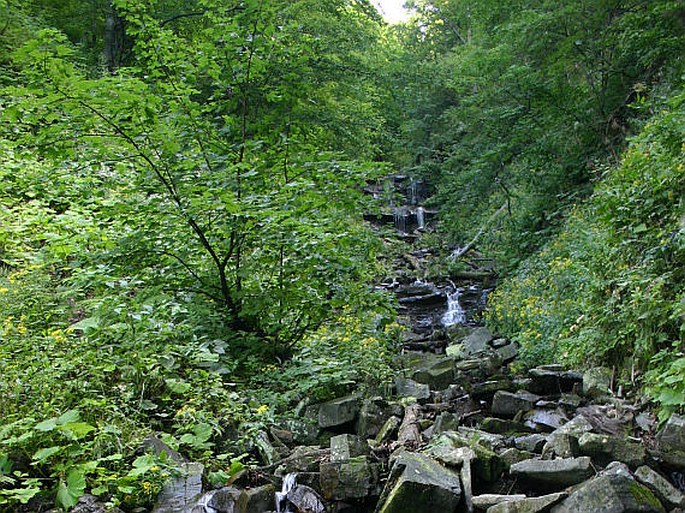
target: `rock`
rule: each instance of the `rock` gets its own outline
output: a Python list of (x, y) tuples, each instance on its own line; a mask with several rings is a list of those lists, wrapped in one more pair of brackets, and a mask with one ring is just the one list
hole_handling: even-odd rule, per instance
[(261, 513), (265, 511), (272, 511), (275, 507), (275, 488), (270, 483), (262, 486), (243, 490), (239, 499), (238, 508), (234, 513)]
[(652, 413), (647, 411), (642, 411), (644, 412), (639, 413), (635, 419), (635, 423), (638, 428), (644, 432), (652, 432), (657, 425), (657, 419)]
[(507, 468), (516, 463), (533, 458), (535, 454), (531, 452), (514, 448), (508, 448), (500, 453), (499, 457), (503, 463)]
[(392, 415), (384, 425), (377, 435), (374, 441), (378, 445), (379, 445), (389, 440), (394, 436), (395, 436), (401, 424), (401, 418)]
[(663, 460), (671, 465), (683, 468), (685, 465), (685, 417), (673, 414), (668, 420), (664, 427), (657, 435), (658, 450)]
[[(192, 509), (184, 510), (174, 510), (174, 513), (178, 511), (191, 511), (191, 513), (233, 513), (239, 510), (239, 500), (241, 496), (241, 490), (232, 486), (230, 486), (208, 492), (200, 498)], [(275, 499), (275, 490), (272, 486), (272, 499)]]
[(454, 360), (450, 357), (444, 357), (434, 355), (423, 358), (420, 364), (414, 370), (412, 374), (412, 379), (417, 382), (427, 385), (434, 390), (443, 390), (453, 383), (455, 378), (455, 371)]
[(264, 464), (267, 465), (271, 465), (280, 459), (280, 453), (272, 444), (266, 432), (260, 430), (255, 439), (255, 445)]
[(150, 435), (145, 437), (141, 444), (143, 449), (152, 453), (158, 456), (165, 454), (168, 459), (175, 463), (185, 463), (186, 459), (178, 452), (171, 448), (157, 437), (154, 435)]
[(546, 396), (558, 395), (564, 392), (571, 392), (575, 386), (582, 384), (583, 376), (581, 373), (572, 371), (563, 371), (560, 366), (545, 366), (532, 369), (527, 373), (531, 379), (528, 390), (534, 393)]
[(366, 456), (359, 456), (346, 461), (321, 463), (320, 470), (320, 485), (323, 496), (327, 500), (359, 499), (373, 495), (378, 495), (379, 490), (377, 489), (379, 478), (378, 465), (369, 463)]
[(476, 330), (471, 327), (459, 324), (455, 324), (446, 328), (445, 333), (450, 343), (456, 343), (460, 342), (471, 334)]
[(320, 404), (318, 411), (318, 426), (323, 429), (341, 426), (355, 420), (359, 411), (359, 401), (357, 396), (351, 395)]
[(490, 346), (496, 349), (503, 347), (510, 344), (510, 341), (504, 338), (498, 338), (491, 340), (489, 343)]
[(600, 472), (600, 475), (622, 475), (626, 477), (632, 478), (633, 476), (628, 466), (620, 461), (614, 461), (607, 465), (605, 469)]
[(583, 374), (582, 389), (585, 396), (592, 398), (596, 398), (609, 395), (611, 394), (612, 370), (604, 367), (597, 367), (590, 369)]
[(124, 513), (119, 508), (115, 507), (111, 508), (105, 504), (99, 501), (99, 499), (92, 495), (86, 494), (78, 498), (78, 502), (71, 511), (71, 513)]
[(496, 357), (500, 359), (502, 363), (508, 363), (512, 361), (517, 357), (518, 353), (518, 347), (515, 343), (511, 343), (504, 346), (497, 348), (495, 352)]
[(397, 377), (395, 383), (397, 397), (414, 397), (417, 401), (422, 403), (427, 401), (430, 397), (430, 388), (427, 384), (422, 384), (410, 379)]
[(573, 412), (581, 405), (582, 401), (581, 397), (575, 394), (562, 394), (559, 400), (559, 405), (563, 408), (568, 412)]
[(584, 433), (578, 441), (579, 445), (580, 454), (589, 456), (597, 463), (603, 466), (613, 461), (620, 461), (634, 468), (640, 465), (644, 462), (646, 455), (645, 448), (640, 444), (628, 441), (622, 438), (616, 437), (609, 435), (603, 435), (592, 433)]
[[(486, 513), (540, 513), (544, 511), (549, 511), (549, 508), (560, 501), (565, 498), (568, 494), (562, 492), (530, 498), (524, 498), (520, 500), (512, 501), (505, 501), (489, 508)], [(580, 511), (575, 513), (581, 513)], [(589, 511), (585, 513), (591, 513)]]
[(578, 415), (568, 422), (548, 435), (548, 441), (552, 444), (554, 444), (557, 437), (564, 436), (571, 436), (577, 439), (585, 433), (594, 430), (592, 425), (583, 415)]
[(544, 447), (547, 442), (547, 438), (543, 435), (539, 434), (532, 434), (514, 438), (514, 444), (516, 448), (522, 450), (538, 454), (542, 452)]
[(534, 409), (526, 414), (524, 417), (524, 424), (532, 430), (549, 432), (557, 429), (568, 422), (568, 418), (562, 412), (543, 409)]
[(514, 501), (518, 501), (526, 498), (526, 495), (519, 494), (511, 495), (487, 494), (483, 494), (478, 496), (474, 496), (472, 500), (474, 506), (480, 510), (485, 510), (503, 502)]
[(501, 391), (505, 391), (509, 392), (513, 390), (513, 383), (509, 380), (504, 379), (502, 380), (492, 380), (474, 384), (471, 390), (471, 396), (476, 400), (488, 400), (493, 397), (496, 392)]
[(480, 428), (490, 433), (501, 434), (505, 435), (508, 434), (510, 435), (518, 433), (525, 433), (530, 431), (530, 428), (519, 422), (491, 417), (483, 419), (480, 425)]
[(538, 487), (548, 489), (561, 489), (582, 482), (595, 474), (589, 457), (548, 460), (531, 459), (514, 464), (510, 468), (510, 475), (519, 479), (521, 483), (527, 486)]
[(360, 410), (356, 430), (357, 434), (365, 439), (375, 437), (388, 419), (392, 414), (392, 408), (388, 402), (379, 397), (375, 398), (363, 400)]
[(473, 473), (480, 481), (492, 482), (498, 479), (506, 469), (505, 465), (493, 449), (490, 443), (477, 435), (473, 436), (465, 435), (459, 432), (449, 431), (442, 434), (433, 440), (425, 452), (435, 458), (449, 466), (460, 467), (465, 459), (474, 460), (472, 466)]
[(280, 443), (285, 445), (294, 443), (294, 436), (292, 432), (288, 430), (272, 427), (268, 430), (272, 438), (279, 441)]
[(433, 435), (436, 435), (446, 431), (453, 431), (457, 429), (459, 425), (459, 416), (453, 413), (447, 412), (443, 412), (438, 415), (435, 421), (433, 428)]
[(284, 427), (288, 429), (293, 435), (293, 441), (300, 444), (309, 444), (314, 443), (319, 433), (318, 424), (318, 418), (304, 418), (300, 419), (296, 418), (291, 419), (285, 419), (283, 422)]
[(575, 435), (561, 433), (556, 435), (553, 437), (548, 437), (548, 444), (543, 450), (543, 456), (551, 452), (558, 457), (565, 458), (572, 458), (580, 455), (580, 452), (578, 443), (578, 439)]
[(589, 481), (580, 486), (564, 501), (552, 508), (551, 513), (605, 512), (610, 513), (665, 513), (664, 508), (649, 489), (630, 478), (622, 475), (603, 475)]
[(685, 508), (685, 497), (681, 491), (676, 488), (666, 479), (657, 472), (646, 466), (640, 466), (635, 473), (635, 478), (641, 483), (651, 490), (662, 503), (664, 505), (669, 508)]
[(423, 513), (452, 512), (456, 510), (461, 498), (461, 490), (459, 476), (423, 454), (403, 452), (396, 460), (377, 509), (377, 513)]
[(493, 415), (507, 417), (513, 417), (520, 411), (528, 411), (533, 409), (540, 397), (525, 391), (514, 393), (499, 391), (495, 393), (491, 409)]
[(487, 328), (480, 327), (475, 330), (462, 341), (463, 352), (466, 357), (480, 356), (485, 354), (490, 350), (489, 342), (495, 338)]
[(330, 441), (330, 447), (331, 451), (330, 460), (332, 462), (341, 462), (359, 456), (367, 454), (369, 449), (367, 443), (357, 436), (348, 434), (343, 434), (332, 437)]
[(179, 511), (190, 511), (200, 495), (202, 491), (202, 477), (204, 470), (204, 466), (199, 463), (181, 463), (177, 465), (179, 471), (179, 475), (173, 477), (164, 483), (162, 490), (159, 495), (153, 513), (176, 513)]
[(305, 485), (297, 485), (286, 495), (286, 500), (296, 507), (296, 511), (304, 513), (324, 513), (326, 508), (325, 507), (322, 499), (316, 491)]

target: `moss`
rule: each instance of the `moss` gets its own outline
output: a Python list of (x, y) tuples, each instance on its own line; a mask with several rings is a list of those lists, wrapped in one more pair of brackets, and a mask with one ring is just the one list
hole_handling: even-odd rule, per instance
[(638, 505), (646, 505), (650, 506), (657, 511), (665, 511), (661, 503), (650, 490), (636, 482), (631, 482), (629, 489), (631, 494)]

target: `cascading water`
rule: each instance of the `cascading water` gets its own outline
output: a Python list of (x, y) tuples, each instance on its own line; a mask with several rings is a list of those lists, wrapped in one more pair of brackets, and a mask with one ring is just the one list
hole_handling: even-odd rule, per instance
[(422, 207), (418, 207), (416, 210), (417, 225), (418, 225), (417, 229), (421, 230), (425, 228), (425, 209)]
[(276, 492), (276, 509), (277, 513), (294, 513), (290, 506), (286, 499), (287, 495), (296, 485), (297, 473), (288, 473), (283, 479), (282, 488), (281, 492)]
[(420, 182), (416, 180), (412, 179), (409, 186), (409, 193), (410, 205), (418, 205), (420, 201)]
[(459, 301), (459, 299), (463, 291), (463, 289), (455, 287), (453, 283), (454, 291), (447, 295), (447, 309), (440, 322), (446, 327), (458, 324), (464, 324), (466, 321), (466, 315), (464, 310)]
[(395, 208), (393, 213), (394, 223), (395, 228), (399, 231), (403, 233), (407, 233), (407, 215), (405, 210), (401, 208)]

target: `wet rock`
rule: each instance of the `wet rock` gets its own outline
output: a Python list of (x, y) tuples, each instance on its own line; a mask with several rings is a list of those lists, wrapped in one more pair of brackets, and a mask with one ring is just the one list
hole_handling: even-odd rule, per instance
[(544, 511), (549, 511), (549, 508), (560, 501), (565, 498), (569, 494), (561, 492), (552, 494), (512, 501), (505, 501), (489, 508), (486, 513), (540, 513)]
[(358, 397), (354, 395), (350, 395), (320, 404), (318, 411), (318, 426), (323, 429), (341, 426), (355, 420), (359, 411), (359, 401)]
[(604, 367), (597, 367), (588, 370), (583, 374), (582, 389), (584, 395), (591, 398), (597, 398), (609, 395), (611, 394), (612, 370)]
[(533, 430), (538, 431), (550, 432), (559, 428), (563, 425), (568, 422), (568, 418), (562, 412), (543, 409), (535, 409), (528, 413), (524, 417), (524, 422), (527, 427)]
[(195, 503), (202, 490), (202, 477), (204, 470), (204, 466), (199, 463), (176, 463), (179, 470), (179, 475), (173, 477), (165, 483), (157, 499), (157, 503), (152, 513), (176, 513), (179, 511), (190, 511)]
[(453, 344), (461, 342), (465, 338), (467, 337), (475, 331), (475, 329), (471, 327), (459, 324), (455, 324), (446, 328), (445, 333), (449, 342)]
[[(217, 490), (213, 490), (207, 493), (198, 500), (196, 505), (192, 509), (184, 510), (175, 510), (178, 511), (191, 511), (191, 513), (234, 513), (238, 508), (239, 501), (241, 494), (241, 490), (233, 486), (229, 486)], [(274, 502), (275, 494), (275, 490), (272, 486), (272, 502)]]
[(507, 417), (513, 417), (520, 411), (531, 411), (540, 397), (525, 391), (514, 393), (499, 391), (495, 393), (491, 409), (493, 415)]
[(673, 413), (661, 431), (657, 435), (658, 450), (663, 460), (669, 464), (682, 468), (685, 467), (685, 417), (674, 414)]
[(510, 474), (514, 477), (518, 478), (521, 483), (527, 486), (538, 487), (548, 489), (561, 489), (582, 482), (595, 474), (589, 457), (581, 457), (568, 459), (546, 460), (531, 459), (514, 464), (510, 468)]
[(669, 508), (685, 508), (685, 497), (681, 491), (676, 488), (666, 479), (658, 473), (649, 467), (645, 466), (640, 466), (635, 473), (635, 478), (641, 483), (651, 490), (662, 503), (664, 505)]
[(377, 513), (422, 513), (451, 512), (455, 511), (460, 502), (461, 492), (459, 476), (425, 455), (405, 452), (395, 460), (392, 472), (377, 508)]
[(664, 509), (659, 501), (649, 489), (630, 478), (622, 475), (603, 475), (589, 481), (577, 488), (571, 495), (552, 509), (550, 513), (606, 512), (611, 513), (664, 513)]
[(270, 511), (275, 509), (275, 488), (270, 483), (262, 486), (248, 489), (243, 491), (240, 497), (239, 502), (240, 509), (234, 513), (261, 513), (265, 511)]
[(395, 382), (396, 393), (398, 397), (412, 397), (421, 402), (427, 401), (430, 397), (430, 387), (426, 384), (422, 384), (410, 379), (398, 377)]
[(372, 495), (378, 495), (379, 490), (377, 488), (379, 480), (378, 464), (370, 464), (366, 456), (359, 456), (346, 461), (322, 463), (320, 467), (320, 485), (322, 493), (325, 499), (332, 500), (360, 499)]
[(487, 494), (481, 494), (483, 495), (474, 496), (472, 500), (474, 506), (480, 510), (486, 510), (491, 507), (504, 502), (515, 501), (519, 501), (526, 498), (526, 495), (519, 494), (511, 495)]
[(521, 436), (514, 438), (514, 446), (518, 449), (538, 454), (541, 453), (547, 441), (546, 436), (539, 434), (533, 434)]
[(331, 448), (330, 459), (331, 462), (339, 462), (351, 459), (357, 456), (361, 456), (367, 454), (369, 449), (367, 443), (357, 436), (348, 434), (343, 434), (332, 437), (330, 441), (330, 450)]
[(305, 485), (297, 485), (294, 489), (289, 492), (286, 497), (287, 501), (291, 503), (296, 509), (296, 511), (303, 513), (324, 513), (325, 509), (324, 502), (317, 492), (311, 488)]
[(579, 445), (580, 454), (590, 456), (592, 460), (601, 465), (606, 465), (613, 461), (620, 461), (634, 468), (640, 465), (644, 462), (646, 455), (645, 448), (640, 444), (628, 441), (623, 438), (616, 437), (609, 435), (603, 435), (592, 433), (584, 433), (578, 441)]

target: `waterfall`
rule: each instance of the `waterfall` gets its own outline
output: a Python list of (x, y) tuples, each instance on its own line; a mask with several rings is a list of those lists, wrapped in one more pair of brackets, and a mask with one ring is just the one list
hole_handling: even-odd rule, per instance
[(417, 225), (419, 226), (416, 228), (420, 230), (425, 228), (425, 211), (423, 207), (419, 207), (416, 209)]
[(403, 233), (407, 233), (407, 215), (404, 209), (400, 207), (394, 209), (393, 215), (394, 221), (394, 225), (397, 230)]
[[(286, 502), (286, 497), (289, 492), (296, 486), (297, 473), (293, 472), (294, 473), (288, 473), (283, 479), (282, 488), (281, 492), (276, 492), (276, 509), (277, 513), (292, 513), (289, 503)], [(283, 507), (284, 503), (286, 503), (284, 510)]]
[(454, 291), (448, 294), (447, 299), (447, 310), (441, 320), (442, 323), (445, 327), (457, 324), (464, 324), (466, 320), (465, 312), (460, 303), (459, 304), (459, 299), (463, 291), (461, 288), (454, 287)]
[(410, 205), (418, 205), (420, 201), (420, 182), (414, 179), (411, 179), (409, 187), (409, 193)]

